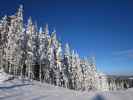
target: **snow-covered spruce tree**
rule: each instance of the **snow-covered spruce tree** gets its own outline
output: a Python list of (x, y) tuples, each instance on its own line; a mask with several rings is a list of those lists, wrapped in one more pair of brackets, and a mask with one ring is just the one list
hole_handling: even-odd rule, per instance
[(80, 64), (80, 60), (81, 61), (77, 52), (75, 54), (75, 75), (76, 73), (75, 78), (75, 90), (80, 90), (82, 85), (82, 80), (83, 76), (82, 71)]
[(65, 82), (65, 87), (72, 89), (73, 87), (72, 86), (71, 73), (71, 59), (72, 61), (71, 57), (71, 53), (70, 48), (68, 42), (65, 46), (64, 53), (63, 62), (63, 66), (62, 66), (64, 73), (64, 82), (65, 80), (64, 84)]
[(3, 67), (7, 66), (5, 64), (5, 62), (6, 58), (5, 60), (6, 54), (6, 49), (8, 41), (7, 37), (8, 39), (7, 35), (8, 37), (8, 27), (7, 16), (5, 16), (1, 19), (3, 20), (0, 20), (0, 69), (5, 69)]
[(39, 34), (37, 26), (37, 22), (36, 24), (32, 26), (35, 27), (32, 29), (36, 31), (34, 31), (32, 37), (32, 41), (33, 45), (32, 44), (33, 54), (33, 69), (34, 79), (39, 80), (40, 76), (40, 54), (39, 50), (40, 46)]
[(49, 49), (50, 42), (49, 39), (50, 41), (48, 26), (46, 23), (46, 27), (45, 27), (43, 32), (42, 28), (40, 28), (39, 33), (40, 37), (39, 35), (40, 39), (39, 37), (40, 41), (40, 45), (39, 49), (40, 57), (40, 80), (41, 82), (45, 81), (45, 82), (49, 83), (50, 80), (48, 79), (50, 78), (49, 75), (50, 68), (50, 64), (49, 61), (50, 63), (49, 58), (49, 51), (48, 53)]
[(22, 15), (23, 9), (21, 5), (20, 8), (19, 8), (17, 13), (15, 15), (11, 16), (8, 17), (8, 21), (9, 25), (8, 28), (9, 26), (8, 38), (8, 42), (6, 52), (6, 60), (8, 64), (9, 69), (9, 73), (15, 75), (17, 74), (17, 70), (18, 70), (20, 63), (19, 65), (20, 55), (20, 35), (23, 31), (23, 13)]
[(76, 89), (76, 78), (77, 74), (76, 71), (77, 71), (76, 67), (76, 63), (75, 59), (76, 61), (75, 57), (75, 53), (73, 49), (71, 56), (71, 65), (69, 71), (70, 77), (69, 75), (69, 80), (70, 84), (69, 82), (70, 86), (71, 89)]
[(49, 80), (50, 84), (54, 84), (55, 82), (54, 77), (55, 77), (54, 73), (55, 75), (54, 70), (53, 68), (55, 67), (54, 64), (55, 66), (55, 61), (54, 57), (55, 59), (54, 54), (54, 46), (52, 45), (52, 41), (51, 36), (49, 42), (48, 55), (48, 59), (50, 63), (49, 66)]
[(0, 20), (0, 69), (4, 68), (3, 67), (3, 37), (2, 30), (3, 26), (2, 28), (2, 22)]
[(50, 65), (51, 68), (50, 73), (52, 81), (53, 84), (59, 86), (60, 84), (60, 78), (61, 64), (61, 54), (62, 56), (61, 50), (61, 46), (59, 42), (56, 37), (56, 31), (54, 30), (51, 35), (51, 57), (52, 61), (51, 62), (51, 67)]
[(90, 85), (91, 89), (97, 89), (97, 80), (96, 79), (97, 75), (95, 61), (95, 57), (92, 57), (88, 59), (87, 60), (89, 64), (89, 69), (90, 73), (89, 71), (90, 75), (90, 79), (89, 77), (90, 82), (89, 87)]
[(69, 88), (77, 90), (80, 90), (81, 89), (82, 81), (82, 77), (83, 77), (81, 68), (80, 63), (80, 59), (77, 53), (75, 53), (74, 49), (70, 55), (70, 66), (68, 68), (68, 78)]
[(39, 32), (39, 37), (40, 43), (39, 48), (40, 58), (40, 62), (39, 66), (40, 64), (39, 73), (39, 78), (42, 83), (43, 79), (43, 66), (42, 68), (43, 64), (43, 60), (44, 61), (46, 57), (44, 56), (46, 56), (45, 49), (46, 45), (45, 47), (44, 42), (45, 36), (41, 33), (43, 33), (42, 28), (43, 27), (40, 27)]
[(80, 64), (82, 71), (82, 76), (83, 74), (82, 81), (82, 86), (81, 86), (83, 91), (84, 90), (85, 90), (87, 86), (86, 85), (87, 81), (86, 83), (87, 78), (86, 80), (87, 73), (87, 69), (86, 66), (85, 61), (86, 60), (82, 59)]
[(26, 29), (21, 36), (21, 60), (20, 58), (21, 64), (21, 77), (24, 76), (24, 77), (27, 76), (32, 79), (33, 77), (33, 73), (32, 62), (33, 64), (32, 60), (33, 56), (32, 47), (32, 34), (35, 32), (34, 25), (33, 25), (31, 17), (28, 19), (28, 22), (26, 26)]
[(50, 75), (50, 71), (51, 67), (50, 69), (51, 63), (50, 64), (52, 56), (50, 55), (52, 55), (51, 48), (51, 39), (49, 33), (48, 25), (47, 23), (44, 29), (44, 30), (43, 32), (41, 28), (40, 30), (40, 34), (41, 32), (40, 37), (40, 50), (39, 48), (40, 56), (40, 60), (41, 64), (40, 71), (40, 77), (41, 81), (46, 81), (44, 82), (50, 83), (51, 82), (50, 79), (51, 81)]
[(87, 91), (92, 89), (93, 88), (92, 85), (93, 85), (92, 82), (93, 79), (90, 66), (90, 63), (89, 63), (87, 58), (85, 58), (81, 60), (82, 76), (81, 80), (82, 78), (82, 83), (81, 81), (82, 85), (81, 83), (82, 90), (87, 90)]
[(56, 51), (56, 58), (57, 70), (58, 74), (57, 72), (56, 82), (58, 86), (60, 86), (64, 85), (63, 81), (64, 81), (63, 77), (62, 64), (62, 49), (61, 44), (58, 40), (58, 44), (56, 45), (58, 45)]
[(25, 28), (24, 30), (23, 23), (23, 7), (21, 4), (20, 7), (18, 10), (17, 14), (15, 15), (17, 15), (17, 19), (16, 24), (17, 22), (16, 29), (16, 37), (15, 38), (16, 42), (15, 40), (16, 46), (16, 53), (15, 58), (16, 56), (15, 60), (16, 58), (16, 64), (15, 69), (16, 67), (15, 71), (16, 75), (15, 73), (16, 76), (17, 72), (20, 68), (18, 67), (22, 67), (20, 65), (21, 51), (22, 50), (21, 47), (21, 37), (23, 33), (24, 35)]

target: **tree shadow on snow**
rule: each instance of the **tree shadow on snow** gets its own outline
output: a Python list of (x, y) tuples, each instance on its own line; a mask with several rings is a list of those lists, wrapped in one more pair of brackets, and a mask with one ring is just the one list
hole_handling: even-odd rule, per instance
[(103, 96), (98, 94), (99, 95), (97, 95), (91, 100), (105, 100)]
[(18, 84), (9, 86), (0, 87), (0, 89), (12, 89), (18, 87), (20, 87), (28, 85), (34, 85), (32, 84)]
[[(22, 86), (33, 85), (33, 84), (14, 84), (14, 85), (10, 85), (10, 86), (2, 86), (2, 87), (0, 87), (0, 90), (5, 91), (5, 90), (10, 90), (10, 89), (13, 89), (17, 87), (22, 87)], [(6, 100), (10, 100), (11, 98), (15, 98), (21, 96), (23, 93), (19, 93), (19, 92), (14, 94), (14, 93), (12, 94), (12, 93), (7, 95), (4, 95), (0, 97), (0, 100), (4, 100), (5, 98)], [(7, 92), (8, 93), (8, 92)], [(10, 98), (10, 99), (9, 98)]]

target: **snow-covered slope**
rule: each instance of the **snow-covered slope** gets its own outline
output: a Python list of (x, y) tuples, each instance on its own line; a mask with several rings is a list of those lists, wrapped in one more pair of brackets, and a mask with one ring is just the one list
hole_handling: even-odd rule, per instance
[(0, 86), (0, 100), (133, 100), (133, 89), (126, 90), (120, 91), (106, 92), (94, 91), (88, 92), (76, 91), (65, 89), (60, 87), (56, 87), (48, 84), (43, 83), (42, 85), (40, 82), (32, 81), (33, 82), (28, 81), (24, 81), (24, 82), (18, 79), (13, 79), (15, 80), (6, 81), (1, 83)]

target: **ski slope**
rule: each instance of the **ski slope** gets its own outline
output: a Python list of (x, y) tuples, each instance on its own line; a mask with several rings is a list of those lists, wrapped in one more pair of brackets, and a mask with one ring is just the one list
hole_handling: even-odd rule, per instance
[(40, 82), (35, 81), (31, 81), (25, 80), (23, 81), (19, 79), (7, 80), (8, 77), (9, 79), (9, 75), (3, 74), (2, 73), (0, 77), (3, 77), (1, 78), (0, 89), (0, 100), (133, 100), (133, 89), (132, 89), (117, 91), (108, 92), (92, 91), (89, 92), (75, 91), (63, 88), (50, 85), (45, 83), (41, 84)]

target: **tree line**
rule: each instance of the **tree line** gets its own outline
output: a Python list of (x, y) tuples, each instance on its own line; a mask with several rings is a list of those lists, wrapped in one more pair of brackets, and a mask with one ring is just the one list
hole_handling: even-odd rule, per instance
[(23, 13), (23, 8), (21, 5), (20, 7), (14, 15), (10, 16), (5, 16), (1, 18), (0, 23), (0, 68), (4, 70), (6, 72), (13, 75), (14, 76), (20, 76), (21, 78), (25, 78), (32, 79), (63, 87), (76, 90), (87, 90), (96, 89), (97, 87), (97, 74), (94, 57), (88, 58), (83, 58), (81, 59), (77, 52), (71, 49), (70, 48), (68, 43), (67, 42), (62, 50), (62, 46), (63, 47), (61, 43), (57, 38), (55, 29), (51, 32), (50, 33), (47, 23), (44, 28), (40, 27), (39, 29), (36, 23), (33, 23), (32, 19), (30, 16), (26, 24), (24, 24)]

